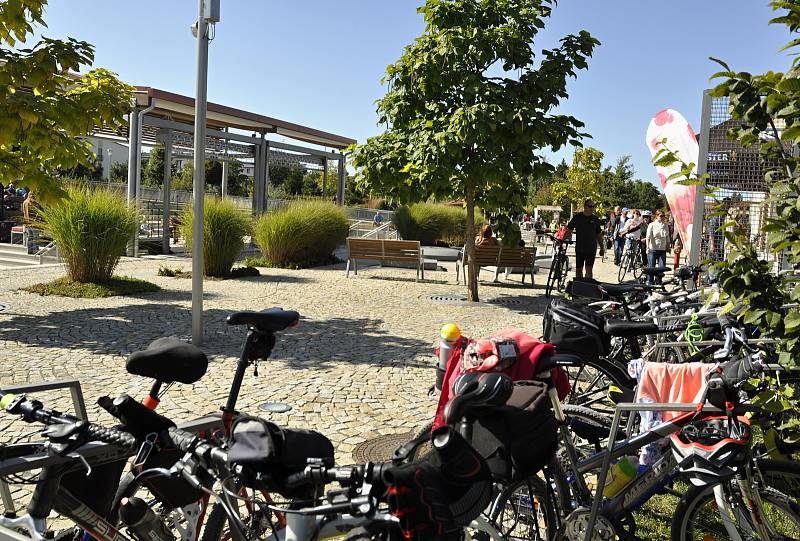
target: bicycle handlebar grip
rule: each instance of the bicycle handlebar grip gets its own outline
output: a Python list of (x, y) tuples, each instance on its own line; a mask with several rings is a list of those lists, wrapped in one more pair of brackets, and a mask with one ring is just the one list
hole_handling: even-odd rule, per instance
[(168, 432), (170, 439), (177, 449), (185, 452), (191, 447), (197, 438), (195, 434), (175, 428), (169, 428)]
[(136, 438), (132, 435), (119, 429), (108, 428), (93, 424), (89, 424), (87, 428), (87, 433), (92, 440), (97, 440), (106, 443), (129, 449), (134, 450), (138, 447)]

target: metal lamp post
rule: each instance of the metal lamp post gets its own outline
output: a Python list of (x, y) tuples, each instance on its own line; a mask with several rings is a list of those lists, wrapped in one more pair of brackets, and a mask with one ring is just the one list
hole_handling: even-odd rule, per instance
[(198, 0), (198, 16), (196, 27), (197, 49), (197, 66), (194, 135), (193, 223), (192, 236), (192, 343), (199, 346), (203, 342), (203, 273), (204, 269), (203, 254), (204, 190), (204, 173), (207, 100), (208, 36), (208, 23), (215, 23), (219, 21), (220, 0)]
[(107, 176), (108, 188), (110, 191), (111, 187), (111, 176), (112, 160), (113, 150), (109, 148), (107, 151), (108, 158), (107, 165)]

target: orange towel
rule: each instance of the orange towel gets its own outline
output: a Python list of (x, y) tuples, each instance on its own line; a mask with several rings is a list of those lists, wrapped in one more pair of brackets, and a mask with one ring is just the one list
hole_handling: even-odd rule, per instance
[[(638, 400), (645, 402), (693, 404), (700, 401), (705, 387), (705, 377), (715, 364), (697, 362), (677, 364), (645, 362), (638, 388)], [(680, 412), (662, 412), (661, 417), (662, 421), (668, 421), (677, 416)]]

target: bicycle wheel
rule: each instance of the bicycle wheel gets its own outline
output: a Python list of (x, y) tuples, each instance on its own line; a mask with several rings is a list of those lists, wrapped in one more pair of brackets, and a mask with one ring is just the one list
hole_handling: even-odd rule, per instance
[[(681, 499), (673, 516), (671, 534), (672, 541), (698, 541), (731, 539), (728, 528), (737, 530), (741, 539), (755, 540), (761, 537), (747, 508), (737, 482), (733, 480), (717, 485), (691, 488)], [(800, 506), (788, 496), (774, 489), (766, 487), (754, 486), (763, 504), (763, 511), (761, 519), (772, 540), (800, 540)], [(714, 493), (714, 486), (722, 487), (722, 496), (730, 506), (732, 513), (727, 518), (728, 526), (723, 520), (723, 512), (718, 505)]]
[[(254, 505), (243, 499), (236, 499), (233, 504), (245, 526), (248, 539), (262, 539), (270, 536), (277, 530), (281, 529), (284, 525), (280, 523), (274, 512), (262, 505)], [(228, 525), (228, 517), (222, 504), (217, 502), (212, 505), (206, 520), (200, 541), (229, 541), (235, 538)], [(243, 488), (239, 479), (235, 479), (230, 490), (251, 500), (254, 495), (254, 491)], [(262, 501), (270, 496), (259, 493), (258, 497)]]
[(557, 285), (557, 289), (560, 293), (564, 291), (568, 274), (569, 263), (568, 262), (568, 257), (565, 253), (561, 258), (561, 263), (559, 266), (560, 271), (558, 276)]
[(630, 253), (627, 249), (623, 254), (622, 258), (618, 272), (618, 279), (620, 283), (624, 281), (625, 276), (628, 270), (628, 267), (630, 263)]
[(490, 517), (490, 523), (508, 540), (554, 540), (559, 524), (559, 496), (550, 484), (538, 474), (523, 480), (511, 484), (504, 488), (495, 500)]
[(796, 502), (800, 500), (800, 463), (789, 460), (775, 460), (766, 459), (762, 460), (757, 460), (757, 467), (766, 486), (771, 489), (776, 490), (786, 495)]
[(570, 382), (570, 391), (564, 402), (566, 403), (585, 407), (606, 415), (613, 415), (616, 406), (608, 397), (608, 388), (612, 385), (620, 387), (633, 387), (632, 381), (626, 370), (620, 366), (605, 359), (600, 358), (585, 361), (580, 367), (564, 367)]
[(551, 295), (553, 290), (556, 286), (557, 282), (560, 278), (562, 261), (558, 254), (559, 253), (554, 253), (552, 263), (548, 275), (545, 295), (549, 298)]

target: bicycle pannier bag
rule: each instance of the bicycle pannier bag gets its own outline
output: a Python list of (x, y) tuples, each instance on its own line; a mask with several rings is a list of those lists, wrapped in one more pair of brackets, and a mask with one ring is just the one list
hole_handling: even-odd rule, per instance
[(472, 444), (485, 459), (495, 477), (505, 480), (520, 480), (536, 473), (553, 458), (557, 445), (557, 428), (547, 392), (547, 385), (541, 381), (514, 381), (514, 389), (511, 396), (504, 406), (493, 408), (483, 416), (479, 416), (473, 426)]
[(604, 332), (604, 319), (589, 308), (573, 303), (559, 299), (553, 299), (545, 310), (543, 326), (543, 336), (546, 341), (554, 345), (558, 351), (576, 354), (585, 358), (593, 358), (606, 355), (610, 352), (610, 337)]

